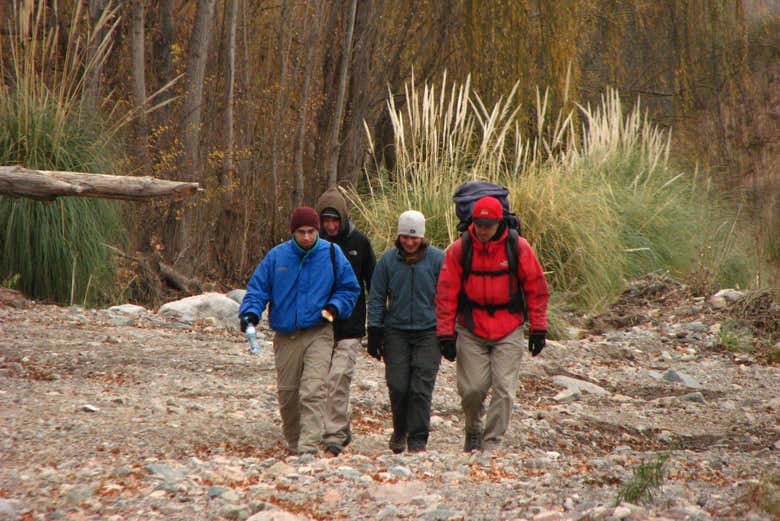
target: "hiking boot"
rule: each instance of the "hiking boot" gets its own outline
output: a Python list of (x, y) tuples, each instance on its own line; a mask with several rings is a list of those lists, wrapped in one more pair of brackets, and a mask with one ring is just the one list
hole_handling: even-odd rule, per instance
[(347, 433), (346, 437), (342, 443), (342, 447), (346, 447), (351, 443), (352, 439), (351, 430), (348, 430)]
[(464, 452), (470, 452), (482, 449), (482, 441), (483, 433), (480, 431), (469, 431), (467, 430), (465, 434), (464, 448)]
[(402, 434), (394, 432), (393, 433), (390, 438), (389, 443), (389, 447), (392, 452), (396, 454), (402, 453), (406, 447), (406, 434)]
[(326, 451), (327, 455), (335, 457), (339, 456), (342, 450), (341, 446), (335, 445), (327, 445), (325, 448), (325, 453)]
[(418, 442), (416, 443), (409, 443), (408, 446), (408, 450), (410, 453), (419, 452), (425, 452), (426, 450), (426, 445), (427, 444)]

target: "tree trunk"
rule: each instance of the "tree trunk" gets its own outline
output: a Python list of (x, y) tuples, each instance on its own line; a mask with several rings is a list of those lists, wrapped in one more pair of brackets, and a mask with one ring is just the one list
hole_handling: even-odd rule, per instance
[(287, 47), (286, 42), (289, 17), (289, 0), (283, 0), (282, 4), (280, 28), (278, 41), (279, 61), (280, 65), (275, 112), (275, 123), (272, 136), (272, 187), (270, 216), (273, 233), (275, 238), (277, 233), (277, 217), (280, 209), (279, 188), (279, 167), (280, 145), (280, 135), (283, 130), (283, 124), (285, 109), (287, 105), (286, 87), (287, 71)]
[[(200, 161), (201, 116), (203, 101), (203, 86), (211, 34), (211, 28), (216, 0), (197, 0), (196, 20), (190, 39), (188, 61), (186, 71), (186, 92), (183, 99), (180, 131), (183, 136), (182, 159), (180, 163), (180, 179), (188, 181), (199, 181), (202, 175)], [(180, 255), (190, 246), (195, 235), (195, 212), (190, 208), (184, 208), (179, 219), (175, 221), (174, 235), (170, 239), (170, 244), (173, 254)]]
[(349, 69), (351, 60), (353, 40), (353, 35), (355, 23), (357, 0), (351, 0), (349, 15), (339, 75), (338, 91), (335, 108), (332, 118), (332, 123), (329, 140), (329, 144), (326, 153), (326, 167), (328, 175), (328, 187), (333, 187), (337, 185), (338, 179), (338, 161), (340, 149), (340, 132), (345, 102), (347, 86), (349, 78)]
[(335, 106), (336, 79), (341, 46), (337, 37), (337, 24), (339, 12), (339, 2), (324, 3), (327, 21), (321, 33), (329, 37), (322, 39), (323, 53), (321, 63), (322, 91), (318, 98), (322, 100), (318, 109), (316, 138), (314, 142), (315, 150), (313, 179), (318, 189), (322, 186), (327, 185), (327, 172), (328, 142), (327, 137), (330, 131), (332, 116)]
[[(101, 60), (95, 64), (90, 70), (86, 78), (85, 93), (85, 101), (90, 111), (95, 112), (99, 105), (101, 78), (103, 68)], [(91, 26), (94, 30), (105, 8), (105, 0), (88, 0), (88, 12)], [(102, 29), (95, 34), (89, 42), (89, 56), (91, 57), (96, 55), (98, 47), (103, 39), (106, 29)]]
[(146, 114), (145, 46), (144, 39), (145, 35), (144, 24), (145, 17), (144, 12), (144, 0), (132, 0), (131, 5), (131, 45), (133, 88), (134, 103), (137, 114), (135, 122), (136, 137), (139, 156), (144, 167), (148, 166), (149, 162), (147, 157), (148, 145), (148, 120)]
[(201, 176), (199, 154), (200, 129), (203, 100), (203, 86), (209, 46), (211, 37), (211, 26), (216, 0), (197, 0), (197, 7), (195, 24), (190, 38), (189, 53), (186, 74), (186, 93), (183, 101), (181, 129), (183, 136), (183, 151), (184, 161), (182, 172), (184, 179), (198, 181)]
[(151, 177), (135, 177), (73, 172), (32, 170), (19, 166), (0, 166), (0, 195), (14, 197), (26, 197), (34, 199), (49, 201), (61, 196), (74, 196), (130, 200), (138, 201), (161, 197), (180, 197), (192, 195), (199, 190), (198, 183), (188, 183), (156, 179)]
[(310, 22), (305, 42), (306, 50), (302, 89), (300, 101), (298, 118), (297, 143), (295, 152), (294, 169), (295, 184), (294, 197), (294, 207), (302, 206), (304, 195), (304, 171), (303, 162), (310, 95), (314, 61), (314, 49), (318, 46), (322, 12), (322, 2), (318, 2), (311, 16), (306, 15)]
[[(227, 197), (232, 190), (234, 165), (233, 167), (234, 134), (234, 117), (233, 110), (234, 102), (235, 68), (236, 28), (236, 24), (238, 4), (238, 0), (229, 0), (227, 40), (227, 90), (225, 102), (225, 153), (224, 168), (222, 178), (222, 187)], [(228, 196), (225, 200), (229, 200)]]
[(173, 22), (173, 18), (174, 0), (158, 0), (159, 10), (159, 31), (155, 43), (155, 59), (157, 64), (158, 76), (158, 80), (161, 84), (165, 84), (173, 78), (172, 50), (171, 48), (175, 37), (175, 30)]
[(370, 126), (377, 118), (377, 110), (371, 107), (371, 99), (383, 99), (384, 86), (381, 80), (377, 81), (372, 66), (376, 41), (378, 34), (376, 26), (376, 8), (373, 0), (362, 0), (358, 8), (355, 23), (355, 34), (354, 57), (352, 61), (352, 71), (349, 81), (349, 95), (348, 108), (344, 124), (343, 145), (340, 152), (338, 179), (338, 184), (356, 184), (367, 149), (367, 138), (364, 126), (364, 119)]
[(225, 67), (226, 77), (226, 87), (224, 117), (224, 160), (222, 166), (217, 172), (220, 185), (220, 213), (211, 233), (212, 241), (215, 247), (210, 248), (210, 267), (219, 269), (219, 276), (224, 277), (241, 272), (243, 262), (239, 255), (245, 255), (245, 232), (241, 234), (235, 232), (246, 227), (243, 218), (246, 213), (241, 210), (253, 204), (253, 199), (242, 192), (236, 190), (236, 183), (234, 158), (235, 142), (234, 131), (235, 125), (234, 114), (236, 75), (236, 47), (238, 0), (228, 0), (225, 5), (226, 34), (225, 43), (227, 62)]

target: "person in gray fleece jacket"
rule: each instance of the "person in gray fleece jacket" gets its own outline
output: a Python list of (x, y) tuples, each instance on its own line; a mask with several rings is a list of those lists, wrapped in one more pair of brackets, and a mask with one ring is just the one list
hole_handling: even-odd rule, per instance
[(384, 253), (373, 272), (368, 301), (368, 353), (378, 360), (384, 359), (386, 383), (388, 388), (393, 420), (393, 432), (389, 441), (389, 448), (395, 453), (424, 451), (428, 442), (432, 395), (441, 360), (436, 331), (435, 296), (438, 278), (444, 256), (443, 251), (430, 245), (425, 238), (425, 218), (420, 212), (411, 210), (400, 214), (398, 224), (398, 236), (395, 246)]

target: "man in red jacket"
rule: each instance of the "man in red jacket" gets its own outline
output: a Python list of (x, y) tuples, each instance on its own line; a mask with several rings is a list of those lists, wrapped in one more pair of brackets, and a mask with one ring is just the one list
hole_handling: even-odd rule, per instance
[[(510, 239), (517, 245), (516, 272), (510, 273), (511, 262), (508, 254), (507, 243), (513, 230), (509, 230), (503, 218), (503, 207), (497, 199), (487, 196), (476, 201), (472, 213), (472, 222), (467, 231), (471, 247), (464, 248), (464, 237), (459, 238), (447, 249), (438, 282), (435, 302), (437, 315), (437, 334), (443, 356), (453, 362), (457, 357), (457, 386), (465, 418), (465, 434), (464, 451), (485, 450), (493, 451), (499, 449), (509, 424), (523, 351), (523, 322), (530, 320), (529, 352), (536, 357), (545, 346), (549, 294), (542, 267), (530, 245), (524, 238), (515, 235)], [(493, 394), (485, 417), (484, 399), (491, 387)], [(463, 251), (471, 252), (470, 270), (464, 275), (464, 267), (469, 265)]]

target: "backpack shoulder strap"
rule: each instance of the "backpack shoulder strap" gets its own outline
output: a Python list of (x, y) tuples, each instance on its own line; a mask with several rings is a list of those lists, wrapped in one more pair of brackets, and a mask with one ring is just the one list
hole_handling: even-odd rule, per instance
[(468, 230), (463, 231), (461, 235), (462, 246), (461, 257), (461, 263), (463, 270), (463, 274), (462, 279), (465, 285), (465, 278), (472, 272), (472, 258), (473, 246), (472, 242), (473, 240), (470, 233)]
[(519, 235), (516, 229), (510, 228), (509, 227), (506, 242), (507, 254), (510, 274), (516, 276), (518, 263), (518, 242)]
[(333, 242), (330, 242), (330, 256), (332, 267), (333, 281), (330, 293), (328, 300), (330, 300), (335, 292), (337, 279), (337, 274), (336, 257), (335, 246)]
[(519, 254), (518, 250), (519, 246), (519, 234), (516, 229), (510, 228), (505, 242), (506, 244), (510, 280), (509, 287), (509, 296), (510, 308), (514, 311), (522, 311), (524, 316), (527, 317), (527, 305), (522, 284), (517, 274), (518, 270)]
[(467, 296), (465, 287), (467, 278), (472, 273), (472, 268), (473, 240), (467, 228), (461, 235), (461, 263), (462, 269), (460, 291), (458, 297), (458, 310), (463, 314), (466, 326), (470, 331), (474, 331), (475, 325), (473, 319), (473, 308), (472, 303)]

